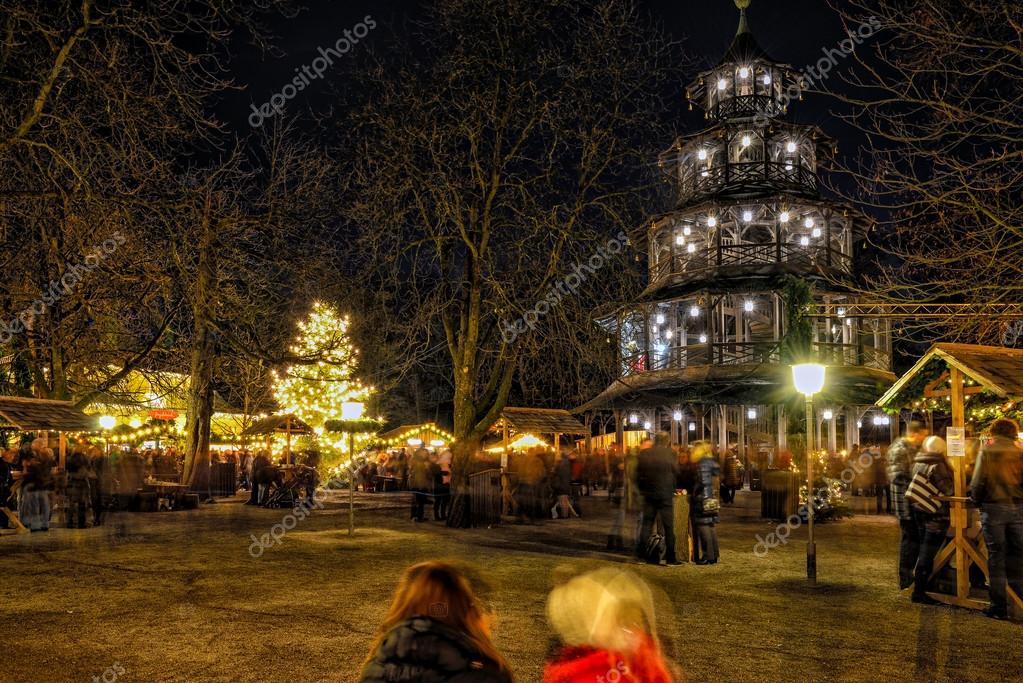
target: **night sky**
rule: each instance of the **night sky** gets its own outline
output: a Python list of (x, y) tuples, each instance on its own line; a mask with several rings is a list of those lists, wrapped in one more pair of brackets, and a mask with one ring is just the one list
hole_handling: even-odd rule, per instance
[[(375, 39), (381, 42), (387, 32), (403, 33), (410, 20), (417, 19), (425, 2), (413, 0), (305, 0), (306, 9), (294, 18), (276, 18), (272, 25), (276, 38), (274, 43), (280, 54), (265, 54), (238, 41), (232, 48), (231, 72), (242, 91), (224, 101), (218, 111), (223, 119), (241, 132), (249, 130), (245, 120), (251, 103), (262, 104), (294, 76), (296, 68), (310, 63), (320, 46), (329, 46), (367, 15), (371, 15), (378, 25), (351, 53), (371, 46)], [(820, 58), (822, 48), (835, 46), (844, 36), (840, 20), (825, 0), (754, 0), (748, 14), (750, 28), (763, 48), (776, 59), (800, 69)], [(640, 0), (639, 5), (673, 37), (681, 41), (686, 52), (703, 68), (716, 63), (727, 48), (735, 33), (739, 13), (731, 0)], [(819, 125), (830, 134), (839, 138), (843, 151), (851, 151), (847, 134), (836, 125), (828, 110), (835, 104), (818, 95), (794, 104), (790, 112), (800, 122)], [(326, 111), (331, 87), (344, 87), (343, 74), (328, 72), (288, 103), (288, 114)], [(683, 86), (680, 82), (678, 105), (680, 132), (693, 132), (704, 126), (700, 112), (688, 113)]]

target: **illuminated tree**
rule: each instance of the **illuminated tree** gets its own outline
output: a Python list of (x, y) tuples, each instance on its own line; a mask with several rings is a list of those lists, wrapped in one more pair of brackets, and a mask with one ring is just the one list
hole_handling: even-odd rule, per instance
[(349, 319), (341, 316), (333, 306), (316, 301), (308, 318), (298, 323), (299, 333), (290, 351), (298, 360), (282, 373), (275, 373), (275, 397), (283, 410), (296, 416), (315, 428), (322, 428), (326, 420), (335, 420), (344, 417), (342, 409), (345, 403), (366, 401), (372, 393), (372, 387), (365, 386), (356, 378), (358, 350), (353, 346), (348, 334)]

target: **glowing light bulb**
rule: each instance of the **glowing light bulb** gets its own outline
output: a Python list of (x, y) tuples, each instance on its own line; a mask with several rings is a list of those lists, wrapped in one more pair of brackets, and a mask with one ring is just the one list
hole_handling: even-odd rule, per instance
[(741, 67), (739, 70), (739, 76), (743, 79), (748, 78), (749, 74), (749, 70), (748, 67)]
[(682, 420), (683, 418), (683, 414), (681, 411), (678, 410), (674, 411), (673, 416), (674, 421), (678, 422)]
[(744, 308), (745, 312), (752, 312), (754, 309), (754, 302), (751, 300), (746, 300), (744, 303)]
[(647, 421), (645, 422), (644, 422), (643, 426), (645, 430), (650, 431), (652, 427), (652, 426), (651, 422)]
[(814, 221), (812, 217), (807, 217), (804, 221), (804, 226), (808, 229), (809, 229), (814, 227)]
[(748, 147), (751, 143), (751, 139), (749, 135), (744, 135), (741, 140), (741, 143), (743, 147)]
[(785, 223), (789, 221), (790, 217), (790, 215), (788, 211), (782, 211), (779, 216), (779, 218), (780, 222)]
[(707, 223), (708, 227), (714, 227), (717, 225), (717, 221), (716, 217), (710, 215), (707, 219)]
[(748, 223), (752, 221), (753, 215), (752, 211), (748, 210), (743, 210), (742, 217), (743, 221)]
[(797, 149), (797, 145), (795, 142), (791, 141), (786, 144), (786, 149), (788, 153), (795, 153)]
[(764, 84), (766, 85), (770, 85), (772, 81), (771, 76), (770, 74), (764, 74), (763, 78), (762, 79)]
[(658, 325), (664, 324), (665, 320), (665, 316), (662, 314), (658, 314), (655, 318), (657, 326)]
[(809, 237), (804, 235), (800, 238), (800, 242), (801, 246), (805, 246), (804, 247), (809, 245)]
[(789, 163), (785, 165), (785, 170), (788, 171), (792, 171), (793, 169), (793, 165), (790, 163)]
[(681, 246), (684, 245), (685, 241), (684, 236), (680, 234), (676, 235), (676, 239), (675, 241), (677, 246)]
[(636, 414), (632, 414), (629, 416), (629, 420), (630, 424), (636, 424), (638, 421), (638, 417)]
[(698, 317), (700, 314), (700, 309), (697, 305), (693, 305), (690, 309), (689, 313), (691, 317)]
[(665, 331), (665, 338), (670, 340), (673, 336), (673, 332), (670, 329)]
[(702, 345), (702, 343), (707, 343), (708, 338), (706, 334), (701, 334), (699, 337), (699, 341)]
[(826, 420), (830, 420), (833, 418), (833, 414), (832, 410), (828, 409), (825, 409), (822, 414), (823, 419)]
[(723, 90), (727, 87), (727, 83), (725, 79), (723, 78), (722, 78), (718, 80), (717, 85), (718, 90)]
[(694, 253), (696, 250), (696, 245), (690, 242), (687, 246), (687, 253)]
[(750, 408), (747, 412), (747, 418), (751, 420), (753, 420), (757, 418), (757, 413), (756, 409)]
[(812, 231), (812, 237), (815, 238), (820, 238), (822, 233), (821, 229), (819, 227), (815, 227)]
[(706, 149), (701, 149), (697, 152), (697, 156), (699, 160), (706, 160), (708, 155), (708, 153)]
[(690, 226), (684, 226), (683, 229), (683, 235), (686, 236), (690, 236), (692, 231)]

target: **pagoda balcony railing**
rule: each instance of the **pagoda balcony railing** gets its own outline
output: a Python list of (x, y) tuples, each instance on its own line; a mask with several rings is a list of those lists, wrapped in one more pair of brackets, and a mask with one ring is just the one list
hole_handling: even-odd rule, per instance
[(847, 275), (852, 273), (852, 259), (840, 250), (825, 246), (822, 238), (807, 246), (785, 242), (746, 244), (711, 244), (692, 253), (684, 251), (674, 254), (674, 260), (666, 258), (651, 268), (649, 280), (651, 285), (657, 286), (679, 280), (703, 275), (719, 268), (732, 268), (746, 266), (762, 266), (774, 264), (785, 264), (788, 270), (810, 273), (825, 270)]
[(751, 118), (760, 115), (771, 117), (782, 114), (784, 109), (780, 102), (775, 96), (769, 94), (730, 95), (721, 99), (712, 107), (709, 113), (710, 117), (717, 119), (742, 118)]
[(682, 182), (679, 195), (680, 203), (687, 203), (699, 197), (726, 194), (736, 194), (772, 190), (795, 190), (803, 193), (816, 194), (818, 190), (818, 178), (814, 171), (801, 164), (766, 160), (761, 161), (729, 162), (700, 171)]
[[(621, 368), (624, 377), (645, 372), (714, 365), (744, 365), (777, 364), (781, 363), (780, 342), (772, 341), (755, 342), (714, 342), (671, 347), (662, 352), (652, 350), (648, 353), (641, 351), (622, 357)], [(814, 342), (819, 362), (832, 366), (859, 366), (888, 371), (890, 367), (890, 357), (884, 350), (864, 345)]]

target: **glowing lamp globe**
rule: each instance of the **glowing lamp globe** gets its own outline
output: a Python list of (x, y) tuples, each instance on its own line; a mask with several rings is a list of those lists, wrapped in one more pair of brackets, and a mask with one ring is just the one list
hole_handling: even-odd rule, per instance
[(824, 385), (825, 379), (825, 366), (815, 363), (806, 363), (792, 366), (793, 378), (795, 388), (801, 393), (805, 395), (812, 395), (821, 391)]
[(363, 415), (365, 407), (362, 402), (344, 402), (342, 405), (342, 419), (347, 420), (354, 420), (361, 419)]
[(99, 417), (99, 423), (102, 428), (106, 430), (113, 429), (116, 425), (116, 420), (113, 416), (106, 415)]

